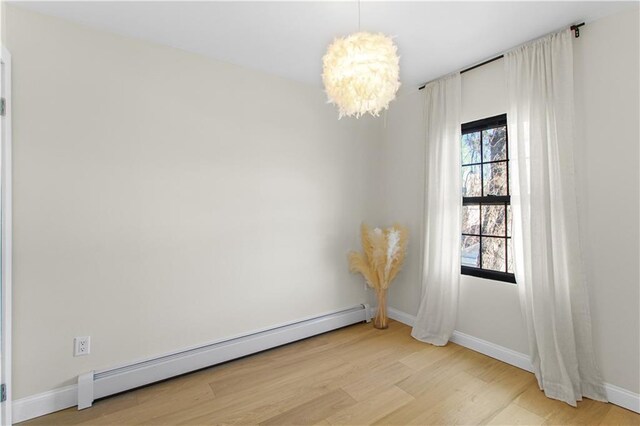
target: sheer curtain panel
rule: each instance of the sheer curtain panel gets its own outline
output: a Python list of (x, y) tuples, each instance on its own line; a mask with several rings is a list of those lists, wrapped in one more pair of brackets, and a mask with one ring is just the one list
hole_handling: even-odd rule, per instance
[(590, 312), (584, 270), (581, 263), (574, 182), (573, 77), (572, 33), (567, 29), (516, 49), (504, 55), (508, 90), (508, 131), (512, 160), (511, 172), (512, 186), (513, 235), (515, 271), (523, 312), (527, 326), (531, 358), (539, 385), (548, 397), (564, 401), (574, 406), (584, 396), (597, 400), (606, 401), (606, 395), (593, 350)]
[(425, 198), (424, 204), (422, 298), (414, 327), (411, 335), (418, 340), (440, 346), (445, 345), (454, 331), (457, 311), (460, 270), (461, 207), (460, 122), (461, 90), (460, 74), (456, 73), (430, 83), (424, 88), (425, 104), (426, 137)]

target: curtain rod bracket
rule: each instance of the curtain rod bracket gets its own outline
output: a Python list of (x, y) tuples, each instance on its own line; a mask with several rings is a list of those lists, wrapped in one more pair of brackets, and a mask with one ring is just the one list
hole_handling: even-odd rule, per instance
[(579, 28), (585, 25), (585, 24), (583, 21), (582, 23), (576, 24), (571, 26), (570, 28), (573, 32), (574, 30), (575, 38), (579, 38), (580, 36), (580, 32)]

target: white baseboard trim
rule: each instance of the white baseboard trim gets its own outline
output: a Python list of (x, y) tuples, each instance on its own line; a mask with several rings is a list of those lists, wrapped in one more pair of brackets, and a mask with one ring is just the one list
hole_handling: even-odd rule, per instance
[[(452, 342), (530, 372), (534, 371), (528, 355), (510, 349), (490, 342), (455, 330), (450, 340)], [(608, 399), (611, 403), (638, 413), (640, 413), (640, 394), (635, 393), (628, 390), (611, 384), (605, 383), (605, 387)], [(388, 314), (390, 318), (403, 323), (412, 327), (415, 323), (416, 317), (393, 308), (388, 308)], [(374, 315), (375, 313), (375, 308), (371, 308)]]
[(495, 344), (455, 330), (450, 340), (452, 342), (488, 356), (530, 372), (534, 372), (528, 355)]
[(607, 397), (610, 402), (614, 404), (640, 414), (640, 394), (635, 393), (628, 390), (611, 384), (605, 383), (604, 385), (607, 393)]
[(12, 404), (12, 422), (17, 423), (71, 407), (77, 405), (77, 385), (71, 385), (19, 399), (14, 400)]
[[(389, 318), (393, 319), (400, 322), (412, 327), (414, 326), (416, 318), (415, 316), (411, 315), (393, 308), (388, 308), (388, 314)], [(374, 315), (375, 317), (375, 308), (372, 307)]]
[(135, 362), (108, 370), (89, 372), (80, 376), (78, 384), (57, 389), (12, 401), (13, 423), (20, 422), (78, 405), (80, 409), (92, 405), (93, 400), (200, 369), (330, 331), (353, 324), (370, 320), (368, 304), (355, 306), (263, 329), (165, 355)]

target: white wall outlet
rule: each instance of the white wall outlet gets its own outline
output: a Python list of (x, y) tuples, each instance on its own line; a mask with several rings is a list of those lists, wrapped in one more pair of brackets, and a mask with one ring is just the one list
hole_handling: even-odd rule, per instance
[(90, 336), (84, 336), (80, 337), (74, 337), (74, 357), (88, 355), (90, 352)]

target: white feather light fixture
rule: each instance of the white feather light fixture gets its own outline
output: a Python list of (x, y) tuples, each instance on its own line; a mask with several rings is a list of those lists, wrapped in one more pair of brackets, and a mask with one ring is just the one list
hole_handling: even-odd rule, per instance
[(394, 99), (400, 86), (399, 77), (399, 59), (397, 55), (397, 48), (392, 39), (381, 33), (358, 32), (343, 38), (337, 38), (328, 48), (323, 60), (323, 83), (330, 102), (336, 105), (339, 110), (339, 117), (348, 116), (353, 116), (357, 118), (367, 113), (377, 117), (382, 110), (388, 108), (389, 103)]

